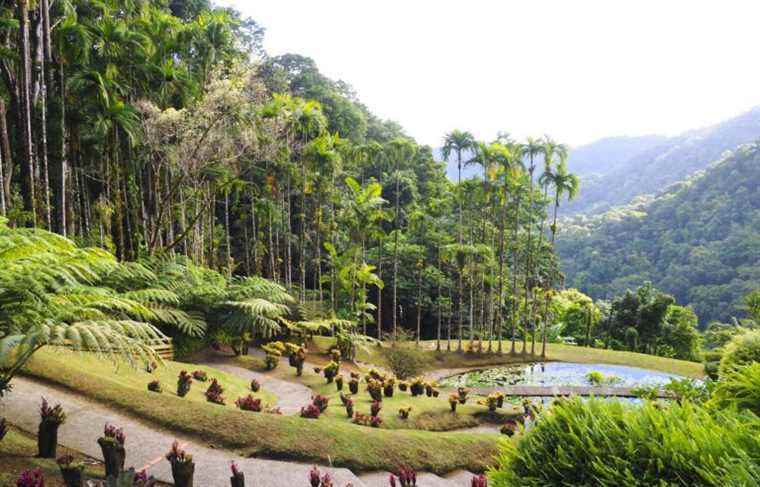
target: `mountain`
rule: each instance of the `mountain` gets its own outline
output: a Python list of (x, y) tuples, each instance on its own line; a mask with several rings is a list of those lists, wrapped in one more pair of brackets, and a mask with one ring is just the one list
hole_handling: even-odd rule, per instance
[[(567, 287), (575, 287), (595, 298), (609, 298), (648, 281), (664, 291), (674, 295), (679, 303), (690, 304), (698, 315), (703, 326), (711, 320), (728, 321), (730, 317), (743, 315), (740, 301), (745, 294), (760, 285), (760, 145), (746, 144), (683, 181), (672, 185), (651, 200), (613, 209), (602, 215), (576, 215), (562, 224), (558, 248)], [(714, 129), (702, 137), (701, 147), (710, 154), (723, 150), (717, 142), (720, 138)], [(696, 151), (696, 142), (688, 152), (682, 145), (673, 149), (684, 155), (691, 154), (691, 161), (704, 158)], [(663, 159), (673, 164), (674, 160), (664, 153)], [(696, 141), (697, 134), (693, 132), (690, 140)], [(725, 128), (718, 131), (735, 134)], [(741, 125), (736, 118), (734, 128)]]
[(566, 214), (587, 213), (601, 213), (615, 206), (627, 204), (637, 199), (651, 199), (654, 194), (704, 168), (712, 161), (717, 159), (725, 152), (745, 143), (753, 142), (760, 137), (760, 106), (741, 115), (713, 126), (687, 132), (675, 137), (665, 138), (657, 136), (608, 138), (573, 150), (568, 164), (570, 170), (579, 174), (582, 178), (581, 191), (578, 198), (565, 207)]

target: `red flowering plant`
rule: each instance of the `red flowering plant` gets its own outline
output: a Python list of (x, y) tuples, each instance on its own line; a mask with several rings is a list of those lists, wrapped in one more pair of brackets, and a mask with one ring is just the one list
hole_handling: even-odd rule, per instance
[(397, 487), (397, 480), (400, 487), (412, 487), (416, 486), (416, 472), (409, 468), (401, 467), (396, 475), (391, 474), (389, 479), (391, 487)]
[(322, 475), (316, 466), (310, 470), (309, 475), (309, 481), (311, 487), (333, 487), (332, 479), (328, 472)]
[(207, 401), (217, 404), (224, 405), (225, 403), (225, 399), (222, 395), (224, 391), (224, 389), (220, 383), (214, 378), (211, 382), (205, 393)]
[(39, 467), (32, 470), (26, 470), (22, 472), (19, 478), (16, 483), (16, 487), (44, 487), (44, 476), (42, 471)]
[(378, 416), (371, 416), (370, 421), (370, 426), (375, 428), (379, 428), (380, 427), (382, 423), (382, 419)]
[(300, 415), (303, 418), (314, 419), (318, 419), (321, 413), (319, 407), (314, 404), (310, 404), (301, 408)]
[(207, 374), (205, 371), (201, 370), (197, 370), (192, 373), (193, 380), (194, 379), (198, 381), (203, 382), (204, 382), (208, 380)]
[(485, 475), (481, 474), (473, 477), (471, 481), (471, 487), (487, 487), (487, 479)]
[(122, 429), (112, 425), (106, 423), (104, 427), (104, 431), (103, 438), (108, 441), (114, 441), (124, 446), (126, 437)]
[(245, 411), (262, 412), (262, 403), (260, 398), (255, 398), (250, 394), (247, 396), (238, 398), (235, 403), (238, 408)]
[(354, 404), (353, 400), (349, 398), (345, 398), (344, 403), (344, 404), (348, 418), (352, 418), (353, 417), (354, 409)]
[(319, 412), (323, 412), (327, 409), (329, 401), (329, 398), (325, 396), (321, 395), (317, 395), (312, 397), (312, 403), (321, 410)]
[(230, 465), (231, 475), (232, 473), (230, 480), (232, 487), (244, 487), (245, 483), (244, 474), (233, 460)]

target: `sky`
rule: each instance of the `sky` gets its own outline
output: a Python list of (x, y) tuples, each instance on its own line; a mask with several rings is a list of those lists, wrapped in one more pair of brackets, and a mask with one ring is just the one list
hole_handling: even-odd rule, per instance
[(607, 136), (654, 134), (670, 135), (715, 123), (760, 105), (760, 63), (758, 59), (760, 2), (753, 0), (458, 0), (220, 0), (216, 3), (234, 6), (266, 28), (265, 47), (271, 55), (293, 52), (312, 57), (325, 75), (351, 83), (361, 100), (378, 116), (398, 121), (420, 143), (439, 146), (444, 133), (456, 128), (472, 131), (477, 137), (487, 141), (503, 130), (518, 138), (547, 134), (574, 147)]

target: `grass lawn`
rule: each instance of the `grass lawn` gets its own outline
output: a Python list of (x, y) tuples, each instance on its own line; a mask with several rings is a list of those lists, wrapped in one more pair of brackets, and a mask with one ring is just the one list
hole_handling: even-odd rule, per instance
[[(4, 439), (0, 440), (0, 486), (15, 486), (18, 478), (23, 471), (28, 469), (41, 468), (43, 472), (46, 486), (51, 487), (66, 487), (55, 459), (45, 459), (37, 458), (37, 443), (36, 437), (14, 427), (10, 427), (8, 433)], [(84, 462), (86, 466), (85, 471), (88, 477), (94, 479), (103, 479), (104, 469), (101, 463), (80, 453), (58, 445), (57, 451), (58, 457), (69, 454)]]
[[(396, 429), (415, 429), (433, 431), (446, 431), (477, 426), (484, 423), (490, 423), (501, 425), (509, 418), (516, 416), (523, 410), (510, 404), (490, 415), (486, 406), (477, 404), (478, 396), (469, 396), (467, 404), (458, 406), (456, 414), (451, 413), (447, 395), (453, 391), (441, 389), (439, 398), (423, 396), (413, 397), (409, 391), (400, 391), (396, 385), (393, 397), (383, 397), (381, 415), (383, 419), (383, 428)], [(328, 384), (322, 375), (318, 375), (311, 368), (305, 367), (302, 377), (296, 377), (294, 368), (288, 367), (283, 363), (274, 372), (278, 377), (306, 385), (316, 394), (320, 394), (330, 398), (329, 406), (323, 414), (338, 421), (350, 423), (335, 383)], [(356, 368), (344, 363), (340, 369), (344, 379), (343, 394), (352, 397), (354, 404), (354, 411), (369, 414), (372, 400), (366, 389), (366, 383), (361, 378), (358, 395), (351, 395), (348, 387), (349, 371)], [(399, 417), (398, 409), (409, 405), (413, 408), (409, 418), (404, 420)]]
[[(632, 352), (601, 349), (550, 343), (547, 347), (547, 361), (555, 361), (585, 363), (598, 363), (636, 367), (674, 374), (692, 378), (703, 378), (705, 374), (702, 363), (674, 359)], [(476, 367), (516, 363), (535, 362), (537, 358), (519, 355), (523, 343), (516, 343), (518, 354), (513, 356), (508, 353), (512, 345), (508, 340), (501, 343), (505, 353), (471, 353), (445, 352), (446, 342), (442, 341), (443, 352), (435, 352), (436, 341), (432, 340), (420, 342), (424, 352), (420, 353), (424, 371), (430, 371), (441, 369)], [(382, 352), (378, 347), (371, 347), (367, 350), (359, 350), (357, 356), (359, 361), (387, 365)], [(320, 350), (326, 350), (335, 340), (328, 337), (315, 337), (313, 344)], [(463, 339), (463, 347), (467, 348), (469, 342)], [(493, 349), (497, 350), (497, 342), (493, 342)], [(537, 343), (535, 349), (540, 350), (541, 344)], [(452, 340), (452, 349), (458, 344)], [(483, 348), (487, 349), (487, 342), (483, 342)], [(531, 350), (529, 341), (527, 350)]]
[[(355, 471), (394, 470), (402, 464), (420, 471), (444, 473), (461, 468), (481, 472), (491, 462), (496, 451), (499, 435), (492, 434), (443, 433), (424, 431), (379, 429), (357, 426), (330, 414), (317, 420), (240, 411), (231, 406), (224, 407), (208, 403), (204, 399), (180, 398), (166, 387), (163, 394), (150, 393), (145, 386), (151, 376), (144, 372), (124, 369), (115, 374), (107, 362), (95, 363), (97, 359), (73, 353), (55, 353), (44, 350), (36, 355), (27, 368), (28, 374), (65, 387), (82, 395), (155, 424), (190, 435), (217, 446), (234, 449), (248, 455), (305, 461), (350, 468)], [(242, 381), (207, 367), (199, 367), (167, 362), (166, 382), (182, 368), (203, 368), (227, 386)], [(227, 393), (228, 402), (234, 401), (234, 394)]]

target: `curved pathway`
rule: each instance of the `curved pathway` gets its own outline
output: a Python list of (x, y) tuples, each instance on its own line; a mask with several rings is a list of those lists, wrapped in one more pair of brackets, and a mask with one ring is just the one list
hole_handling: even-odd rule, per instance
[[(231, 364), (227, 358), (223, 357), (212, 358), (199, 362), (200, 365), (210, 366), (228, 373), (245, 379), (248, 381), (255, 378), (261, 385), (263, 389), (276, 395), (278, 399), (276, 405), (285, 414), (294, 414), (299, 413), (301, 408), (311, 402), (312, 392), (309, 388), (301, 384), (280, 379), (258, 372), (250, 370), (242, 366)], [(287, 362), (281, 365), (287, 365)]]
[[(246, 475), (246, 485), (256, 487), (290, 487), (308, 485), (308, 475), (311, 465), (295, 462), (241, 457), (238, 453), (228, 450), (213, 448), (191, 438), (160, 428), (145, 424), (131, 417), (115, 412), (100, 404), (86, 400), (75, 394), (32, 380), (18, 377), (13, 380), (13, 390), (0, 401), (0, 416), (6, 417), (9, 422), (36, 435), (39, 421), (39, 407), (42, 395), (52, 404), (60, 403), (67, 415), (67, 421), (59, 429), (59, 443), (96, 458), (103, 458), (97, 440), (101, 436), (105, 422), (122, 427), (127, 437), (127, 457), (126, 466), (133, 466), (138, 469), (146, 468), (151, 475), (164, 482), (172, 483), (170, 467), (164, 456), (175, 439), (192, 455), (196, 464), (194, 484), (201, 487), (226, 487), (230, 485), (230, 461), (234, 460)], [(329, 472), (335, 481), (335, 487), (342, 487), (350, 482), (355, 487), (367, 487), (359, 478), (347, 469), (319, 467), (321, 472)]]

